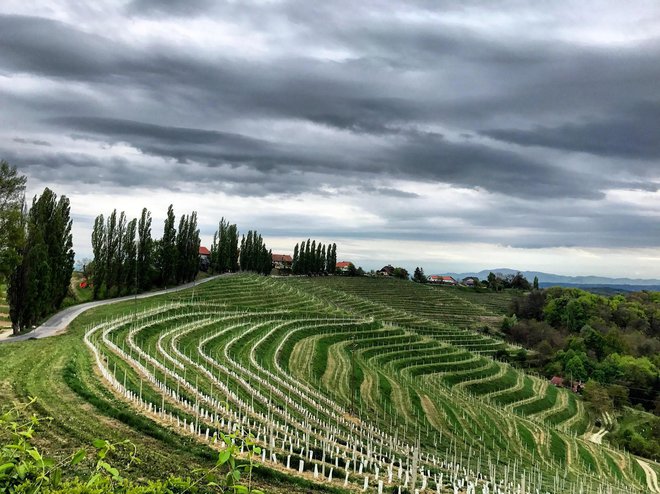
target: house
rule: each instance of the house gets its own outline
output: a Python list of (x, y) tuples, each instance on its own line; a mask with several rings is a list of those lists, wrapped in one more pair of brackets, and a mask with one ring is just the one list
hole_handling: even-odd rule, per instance
[(559, 376), (553, 376), (550, 380), (551, 384), (557, 387), (563, 387), (571, 389), (575, 393), (580, 393), (584, 388), (584, 383), (581, 381), (575, 381), (569, 382), (571, 381), (565, 380)]
[(382, 268), (378, 271), (377, 272), (378, 275), (387, 276), (392, 276), (394, 272), (395, 268), (391, 265), (387, 265)]
[(447, 285), (457, 285), (458, 282), (452, 277), (450, 276), (434, 275), (430, 275), (432, 276), (428, 276), (428, 283)]
[(478, 278), (474, 277), (467, 277), (462, 279), (462, 284), (469, 287), (473, 287), (478, 286), (479, 282)]
[(272, 264), (274, 268), (279, 270), (286, 269), (290, 269), (292, 266), (293, 260), (290, 255), (280, 254), (272, 254)]
[(550, 381), (551, 383), (552, 384), (557, 387), (563, 387), (564, 381), (564, 380), (562, 377), (558, 376), (553, 376)]
[(198, 251), (199, 259), (199, 269), (204, 272), (206, 272), (209, 270), (211, 259), (211, 253), (208, 248), (204, 247), (205, 246), (200, 246)]
[(351, 262), (343, 261), (336, 263), (336, 271), (344, 273), (349, 271), (350, 267), (352, 264)]

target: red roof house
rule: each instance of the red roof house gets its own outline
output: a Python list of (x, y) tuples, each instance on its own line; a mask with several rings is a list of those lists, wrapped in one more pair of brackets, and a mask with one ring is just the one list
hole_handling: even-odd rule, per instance
[(346, 261), (336, 262), (336, 270), (343, 271), (347, 271), (352, 263)]
[(200, 246), (199, 249), (199, 256), (202, 257), (208, 257), (212, 254), (211, 253), (208, 248), (204, 247), (205, 246)]
[(550, 381), (552, 384), (558, 387), (562, 387), (564, 383), (564, 379), (562, 377), (558, 376), (553, 376)]
[(458, 283), (457, 282), (453, 277), (449, 276), (432, 275), (428, 277), (428, 281), (431, 283), (442, 284), (452, 285), (456, 285)]
[(288, 269), (292, 267), (293, 260), (290, 255), (280, 254), (272, 254), (272, 263), (273, 267), (279, 270), (283, 270)]

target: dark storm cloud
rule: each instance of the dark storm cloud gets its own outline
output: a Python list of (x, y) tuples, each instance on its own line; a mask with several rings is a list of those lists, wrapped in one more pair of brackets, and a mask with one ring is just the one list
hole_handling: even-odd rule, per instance
[[(321, 173), (330, 169), (356, 173), (354, 181), (359, 184), (366, 179), (356, 174), (360, 171), (383, 177), (454, 183), (466, 187), (478, 187), (516, 197), (601, 197), (602, 193), (597, 190), (583, 187), (585, 178), (571, 171), (560, 172), (547, 164), (522, 157), (512, 152), (491, 149), (474, 142), (452, 143), (440, 135), (416, 132), (403, 134), (401, 138), (403, 142), (383, 151), (364, 161), (348, 156), (319, 155), (318, 151), (292, 145), (286, 146), (277, 143), (235, 134), (199, 129), (160, 126), (133, 121), (84, 117), (53, 118), (54, 123), (111, 143), (126, 142), (147, 154), (176, 160), (183, 164), (193, 161), (204, 164), (212, 168), (219, 165), (248, 166), (262, 172), (274, 171), (280, 173), (310, 172)], [(270, 182), (270, 176), (265, 174), (252, 179)], [(346, 174), (342, 172), (341, 181), (346, 183)], [(323, 183), (333, 184), (332, 176)], [(317, 182), (318, 177), (312, 177), (310, 184)]]
[(42, 146), (49, 147), (52, 145), (49, 142), (37, 139), (32, 139), (18, 138), (18, 137), (13, 139), (14, 142), (21, 144), (30, 144), (36, 146)]
[(602, 184), (599, 180), (582, 174), (566, 170), (560, 170), (546, 163), (508, 151), (498, 150), (473, 142), (449, 142), (442, 136), (418, 133), (395, 151), (391, 161), (393, 166), (397, 166), (403, 175), (410, 169), (410, 175), (422, 179), (452, 183), (465, 187), (478, 187), (515, 197), (538, 198), (599, 198), (603, 196), (601, 191), (592, 187), (585, 187), (585, 181)]
[(45, 74), (69, 79), (90, 78), (97, 78), (107, 73), (117, 59), (113, 45), (107, 39), (82, 32), (64, 23), (37, 17), (6, 15), (0, 15), (0, 70)]
[[(71, 22), (0, 13), (0, 77), (19, 76), (33, 85), (26, 92), (0, 86), (1, 124), (12, 133), (0, 134), (0, 153), (42, 180), (124, 187), (194, 188), (244, 196), (291, 195), (311, 192), (331, 198), (337, 189), (386, 201), (418, 202), (424, 195), (400, 189), (395, 180), (473, 189), (502, 198), (497, 213), (477, 207), (474, 213), (448, 210), (447, 215), (465, 223), (446, 227), (443, 233), (460, 240), (484, 238), (486, 227), (525, 228), (533, 233), (510, 241), (522, 245), (646, 245), (658, 236), (649, 217), (610, 209), (605, 198), (607, 188), (657, 191), (660, 151), (660, 105), (656, 88), (660, 77), (660, 42), (655, 34), (634, 42), (575, 41), (570, 35), (583, 27), (558, 5), (541, 9), (528, 2), (513, 2), (499, 9), (486, 2), (417, 2), (398, 5), (378, 0), (359, 2), (238, 2), (134, 0), (114, 10), (102, 29), (94, 29), (95, 19), (75, 25), (76, 11), (58, 17)], [(363, 234), (432, 238), (436, 212), (408, 209), (405, 205), (388, 214), (389, 233), (364, 228)], [(553, 206), (554, 214), (536, 204), (581, 202), (583, 217)], [(160, 31), (151, 36), (131, 27), (141, 21), (146, 32), (162, 21), (172, 32), (171, 39)], [(218, 30), (197, 39), (197, 29)], [(495, 232), (492, 241), (509, 241)]]
[(605, 119), (582, 123), (570, 123), (554, 127), (539, 126), (529, 130), (497, 129), (483, 132), (487, 136), (525, 146), (539, 146), (571, 151), (591, 153), (602, 156), (612, 156), (635, 159), (660, 159), (660, 102), (654, 102), (640, 106), (633, 111)]

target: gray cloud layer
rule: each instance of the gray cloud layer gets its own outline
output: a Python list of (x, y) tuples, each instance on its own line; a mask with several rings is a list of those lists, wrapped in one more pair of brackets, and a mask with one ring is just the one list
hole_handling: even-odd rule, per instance
[[(178, 189), (184, 183), (241, 196), (290, 195), (312, 192), (327, 198), (330, 189), (350, 186), (359, 195), (401, 200), (399, 208), (383, 219), (386, 226), (364, 235), (433, 237), (415, 225), (437, 220), (438, 209), (412, 207), (423, 197), (395, 185), (401, 181), (476, 189), (498, 200), (498, 212), (485, 205), (469, 214), (459, 208), (442, 212), (458, 221), (450, 236), (458, 240), (479, 239), (478, 228), (534, 228), (524, 239), (489, 233), (489, 241), (536, 247), (558, 245), (643, 246), (660, 244), (652, 216), (607, 203), (606, 190), (657, 191), (660, 153), (660, 63), (660, 11), (651, 3), (642, 22), (613, 7), (597, 14), (577, 4), (544, 9), (531, 2), (511, 2), (504, 10), (494, 11), (489, 2), (413, 2), (403, 10), (387, 2), (295, 2), (240, 4), (230, 2), (133, 0), (108, 13), (108, 21), (89, 19), (62, 0), (70, 22), (0, 11), (0, 78), (17, 78), (27, 89), (19, 92), (1, 84), (0, 153), (37, 179), (98, 184), (107, 187), (156, 187)], [(190, 36), (141, 35), (130, 30), (132, 22), (175, 26)], [(137, 160), (118, 150), (126, 145), (142, 154)], [(626, 38), (630, 25), (640, 25), (638, 38)], [(580, 217), (570, 209), (579, 202)]]

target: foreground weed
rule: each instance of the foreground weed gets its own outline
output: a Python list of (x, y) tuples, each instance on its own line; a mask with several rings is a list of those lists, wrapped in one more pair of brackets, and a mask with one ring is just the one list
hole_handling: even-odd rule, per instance
[[(195, 494), (208, 493), (265, 494), (260, 490), (252, 488), (252, 473), (254, 466), (254, 456), (261, 453), (252, 436), (240, 437), (238, 433), (221, 435), (226, 447), (219, 455), (215, 466), (208, 471), (194, 470), (197, 479), (169, 477), (165, 480), (139, 485), (121, 475), (119, 469), (110, 463), (110, 456), (127, 457), (125, 467), (140, 463), (135, 445), (127, 440), (116, 442), (98, 439), (91, 443), (95, 450), (93, 467), (87, 479), (73, 475), (74, 468), (87, 458), (87, 450), (81, 449), (59, 461), (44, 456), (34, 444), (34, 439), (38, 429), (49, 425), (52, 419), (39, 417), (28, 410), (35, 401), (33, 397), (28, 403), (15, 405), (0, 413), (0, 493), (33, 494), (108, 494), (112, 493), (135, 494)], [(247, 450), (247, 462), (236, 461), (241, 449)]]

